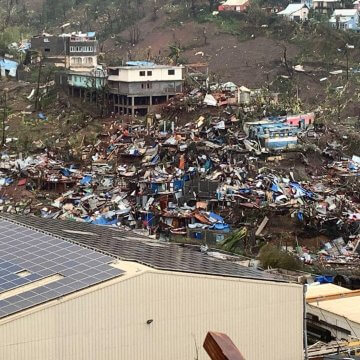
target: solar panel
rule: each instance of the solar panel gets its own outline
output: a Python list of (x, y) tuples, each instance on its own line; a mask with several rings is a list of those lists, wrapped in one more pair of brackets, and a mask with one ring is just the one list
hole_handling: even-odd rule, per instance
[(274, 276), (257, 270), (245, 267), (233, 262), (219, 259), (215, 259), (191, 248), (186, 246), (180, 246), (176, 244), (163, 244), (156, 243), (157, 247), (146, 238), (133, 232), (125, 231), (110, 227), (91, 225), (85, 223), (70, 221), (62, 221), (51, 219), (45, 219), (32, 216), (20, 216), (8, 214), (3, 214), (0, 218), (5, 218), (39, 229), (43, 229), (47, 232), (68, 240), (105, 253), (123, 260), (134, 261), (157, 269), (204, 274), (239, 277), (264, 280), (281, 281)]
[[(122, 275), (124, 272), (109, 265), (114, 259), (103, 254), (46, 234), (6, 220), (0, 219), (0, 299), (6, 297), (0, 301), (0, 318), (8, 316), (12, 314), (68, 294), (113, 278)], [(55, 275), (64, 276), (53, 282), (25, 291), (20, 288)], [(7, 292), (13, 290), (17, 290), (17, 294), (12, 295)], [(23, 276), (18, 273), (28, 271)]]

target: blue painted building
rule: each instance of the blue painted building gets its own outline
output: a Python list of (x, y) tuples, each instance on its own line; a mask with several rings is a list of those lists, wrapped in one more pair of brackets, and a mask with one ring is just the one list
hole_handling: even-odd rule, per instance
[(358, 32), (360, 31), (360, 18), (358, 9), (335, 9), (329, 21), (332, 27), (337, 29), (344, 30), (350, 30)]
[(298, 133), (302, 130), (297, 127), (289, 125), (283, 122), (269, 122), (265, 123), (257, 123), (249, 129), (249, 138), (255, 140), (259, 142), (262, 148), (274, 150), (279, 150), (296, 147), (298, 140)]
[(17, 75), (17, 69), (19, 64), (16, 61), (4, 58), (0, 58), (0, 76), (3, 77), (9, 76), (10, 77), (16, 77)]

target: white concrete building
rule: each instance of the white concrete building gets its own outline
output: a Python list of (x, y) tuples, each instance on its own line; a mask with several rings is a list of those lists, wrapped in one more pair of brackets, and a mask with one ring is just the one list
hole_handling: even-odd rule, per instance
[[(149, 241), (118, 230), (79, 223), (9, 216), (0, 220), (0, 256), (2, 268), (17, 285), (4, 290), (4, 274), (0, 276), (0, 358), (8, 360), (117, 360), (121, 359), (152, 360), (187, 360), (196, 358), (198, 350), (198, 360), (209, 360), (202, 345), (208, 330), (224, 332), (233, 340), (247, 360), (303, 360), (303, 286), (276, 281), (266, 274), (228, 261), (212, 258), (191, 248)], [(31, 277), (39, 274), (43, 277), (24, 283)]]
[(145, 115), (149, 110), (151, 106), (164, 103), (170, 98), (182, 92), (183, 78), (183, 66), (177, 66), (157, 65), (153, 63), (136, 61), (137, 62), (128, 62), (126, 66), (114, 67), (109, 68), (108, 84), (111, 95), (110, 99), (113, 105), (113, 112), (131, 115)]

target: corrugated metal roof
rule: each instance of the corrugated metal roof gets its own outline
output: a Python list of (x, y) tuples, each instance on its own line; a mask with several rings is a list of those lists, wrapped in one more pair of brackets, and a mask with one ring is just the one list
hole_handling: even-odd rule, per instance
[(284, 10), (279, 12), (278, 14), (281, 15), (290, 15), (300, 10), (305, 7), (308, 7), (304, 4), (298, 3), (294, 4), (289, 4)]
[[(164, 270), (182, 272), (234, 277), (265, 280), (281, 281), (281, 279), (261, 271), (243, 266), (234, 262), (216, 259), (184, 245), (179, 245), (171, 243), (163, 243), (151, 241), (147, 238), (128, 231), (124, 231), (114, 228), (98, 226), (89, 224), (71, 221), (62, 221), (50, 219), (46, 219), (33, 216), (22, 216), (3, 214), (0, 217), (11, 220), (16, 222), (44, 232), (73, 242), (118, 258), (122, 260), (137, 262), (159, 270)], [(87, 235), (90, 232), (92, 236)]]
[(342, 294), (346, 293), (351, 292), (351, 290), (332, 284), (323, 284), (315, 286), (310, 286), (307, 288), (306, 297), (307, 299), (315, 297), (325, 297), (323, 296)]
[(337, 9), (333, 12), (332, 16), (345, 16), (343, 17), (353, 16), (357, 15), (358, 10), (356, 9)]
[(222, 5), (229, 6), (241, 6), (247, 3), (250, 0), (229, 0), (225, 1)]

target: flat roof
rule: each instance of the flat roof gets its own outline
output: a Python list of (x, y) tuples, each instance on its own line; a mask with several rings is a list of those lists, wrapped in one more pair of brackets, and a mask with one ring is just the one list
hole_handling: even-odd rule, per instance
[(18, 224), (27, 226), (32, 229), (42, 231), (52, 236), (56, 236), (74, 243), (85, 246), (121, 260), (135, 262), (160, 270), (200, 274), (213, 275), (283, 282), (280, 278), (262, 271), (246, 267), (234, 262), (214, 258), (201, 252), (197, 247), (155, 241), (141, 236), (130, 231), (126, 231), (111, 227), (100, 226), (79, 222), (48, 219), (31, 216), (23, 216), (3, 214), (0, 218), (11, 220)]
[(357, 296), (340, 298), (332, 300), (325, 300), (317, 302), (310, 303), (310, 305), (316, 308), (326, 311), (330, 312), (339, 316), (341, 316), (349, 320), (360, 324), (360, 295)]
[(153, 65), (144, 66), (146, 65), (131, 66), (123, 66), (109, 67), (109, 69), (114, 69), (114, 70), (118, 69), (123, 70), (135, 70), (154, 69), (172, 69), (176, 68), (180, 69), (185, 68), (181, 65), (177, 66), (167, 65), (162, 65), (153, 64)]
[(341, 316), (349, 320), (360, 324), (360, 291), (358, 290), (353, 291), (333, 284), (324, 284), (316, 286), (310, 286), (307, 288), (306, 299), (307, 303), (312, 307), (322, 310), (330, 312), (336, 315)]
[(331, 284), (321, 284), (319, 285), (311, 285), (307, 287), (306, 298), (307, 299), (309, 299), (317, 297), (325, 297), (331, 295), (337, 295), (351, 292), (351, 290), (342, 287), (337, 285)]

